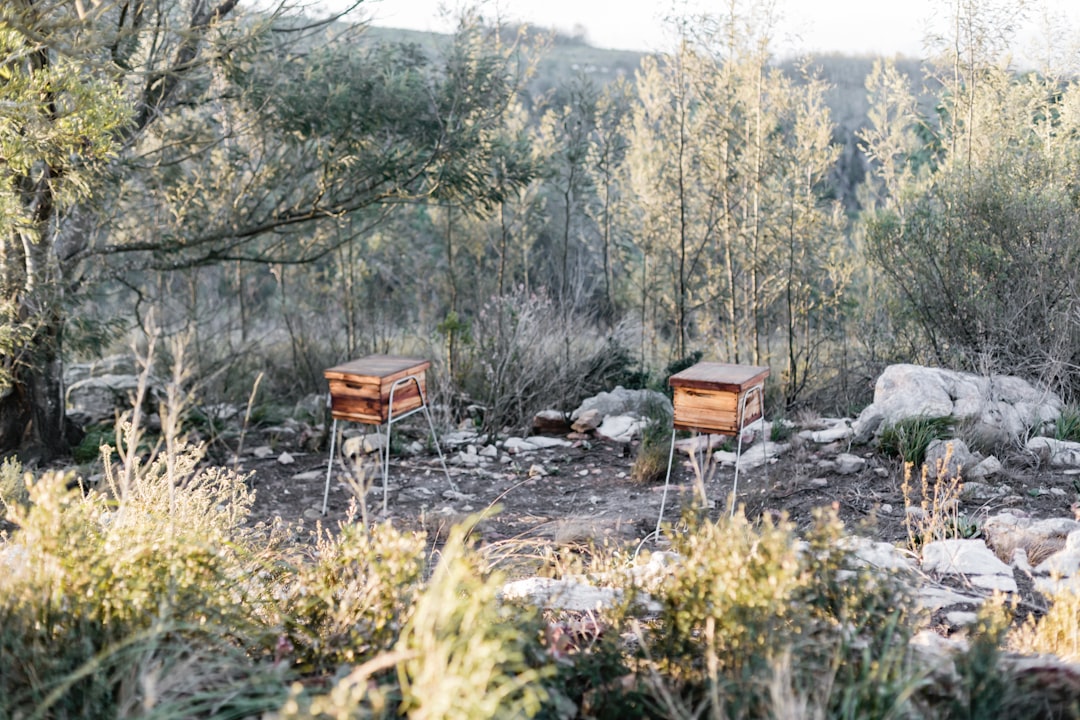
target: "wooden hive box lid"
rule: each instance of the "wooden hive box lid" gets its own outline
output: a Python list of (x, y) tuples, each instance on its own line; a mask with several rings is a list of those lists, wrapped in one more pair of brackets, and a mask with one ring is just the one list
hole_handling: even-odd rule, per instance
[(764, 382), (770, 373), (770, 368), (763, 366), (754, 366), (709, 362), (699, 362), (693, 366), (673, 375), (669, 379), (669, 385), (674, 388), (682, 387), (709, 390), (717, 390), (738, 393)]
[(377, 384), (387, 381), (392, 381), (407, 375), (418, 374), (428, 369), (432, 363), (424, 359), (390, 355), (372, 355), (335, 366), (324, 371), (324, 377), (329, 380), (347, 380), (351, 382)]

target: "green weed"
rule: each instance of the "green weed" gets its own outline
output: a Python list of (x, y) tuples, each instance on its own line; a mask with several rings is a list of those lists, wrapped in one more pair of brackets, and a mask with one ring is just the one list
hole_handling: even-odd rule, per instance
[(927, 447), (934, 439), (947, 439), (951, 436), (952, 426), (951, 419), (947, 417), (916, 417), (902, 420), (885, 428), (880, 436), (880, 448), (882, 452), (898, 457), (905, 462), (920, 466), (925, 460)]

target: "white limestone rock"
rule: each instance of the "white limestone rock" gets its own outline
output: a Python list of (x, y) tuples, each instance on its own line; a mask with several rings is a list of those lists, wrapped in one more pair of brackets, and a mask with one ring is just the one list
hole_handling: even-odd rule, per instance
[(1070, 578), (1076, 576), (1080, 570), (1080, 530), (1074, 530), (1067, 535), (1064, 547), (1059, 551), (1053, 554), (1041, 563), (1035, 567), (1035, 573), (1042, 575), (1048, 575), (1065, 578)]
[(1021, 378), (997, 375), (988, 377), (955, 371), (905, 364), (888, 366), (876, 382), (873, 403), (862, 411), (853, 425), (855, 441), (865, 442), (886, 427), (905, 419), (920, 417), (948, 417), (971, 422), (973, 432), (989, 440), (1010, 441), (1022, 436), (1029, 429), (1057, 419), (1063, 406), (1061, 399), (1054, 393), (1034, 387)]
[(851, 439), (854, 433), (849, 420), (842, 419), (840, 420), (829, 420), (830, 425), (827, 429), (811, 430), (806, 430), (799, 433), (799, 437), (817, 444), (829, 444), (834, 442), (845, 441)]
[(981, 540), (961, 539), (952, 539), (930, 542), (923, 547), (922, 568), (925, 572), (947, 575), (959, 575), (965, 577), (975, 586), (993, 590), (1015, 593), (1017, 588), (1011, 568), (998, 558)]
[(783, 443), (768, 442), (755, 444), (749, 448), (744, 447), (739, 458), (737, 451), (716, 451), (713, 458), (724, 467), (734, 467), (738, 459), (740, 470), (747, 470), (760, 467), (772, 461), (780, 455), (790, 450), (790, 443)]
[(574, 421), (570, 428), (575, 432), (584, 433), (593, 431), (598, 427), (604, 418), (599, 409), (591, 408), (581, 413)]
[(918, 590), (916, 599), (920, 608), (932, 612), (945, 608), (960, 605), (979, 605), (984, 602), (983, 598), (957, 592), (948, 588), (937, 586), (924, 586)]
[(512, 455), (534, 452), (540, 448), (538, 446), (524, 439), (517, 437), (510, 437), (505, 440), (503, 444), (503, 449), (508, 453)]
[(444, 447), (452, 448), (478, 442), (484, 442), (486, 438), (478, 435), (475, 431), (467, 430), (459, 430), (439, 435), (441, 443)]
[(563, 448), (571, 447), (573, 443), (565, 439), (546, 436), (530, 436), (524, 441), (538, 449)]
[(969, 501), (982, 501), (1001, 498), (1005, 496), (1010, 492), (1008, 488), (999, 486), (993, 486), (986, 483), (975, 481), (963, 482), (960, 495), (962, 500)]
[(836, 457), (834, 468), (836, 473), (842, 475), (849, 475), (858, 473), (866, 467), (867, 463), (866, 459), (849, 453), (842, 453)]
[[(139, 374), (106, 374), (77, 381), (69, 386), (66, 391), (66, 402), (70, 412), (77, 415), (87, 423), (100, 423), (113, 420), (117, 411), (129, 410), (136, 395), (140, 381)], [(144, 398), (146, 412), (152, 412), (156, 410), (162, 387), (161, 382), (154, 378), (148, 378)]]
[(893, 572), (907, 573), (915, 570), (916, 564), (912, 557), (893, 544), (859, 536), (851, 536), (844, 539), (844, 546), (858, 559), (872, 567)]
[(605, 417), (602, 423), (596, 429), (596, 435), (616, 442), (630, 442), (635, 436), (639, 435), (644, 422), (630, 415), (610, 415)]
[(653, 405), (660, 405), (669, 415), (673, 414), (671, 402), (664, 394), (656, 391), (644, 389), (640, 390), (628, 390), (618, 385), (614, 390), (607, 392), (602, 392), (591, 398), (586, 399), (571, 415), (571, 419), (577, 421), (587, 410), (596, 409), (603, 416), (630, 414), (640, 417), (645, 416), (649, 407)]
[(1017, 548), (1023, 548), (1030, 555), (1032, 550), (1060, 544), (1073, 532), (1080, 530), (1080, 523), (1073, 519), (1061, 517), (1036, 520), (1009, 512), (1004, 512), (989, 518), (983, 523), (982, 532), (988, 544), (1000, 557), (1012, 557)]
[(1043, 462), (1054, 468), (1080, 468), (1080, 443), (1039, 436), (1028, 439), (1026, 446), (1027, 450), (1037, 456)]
[(965, 470), (964, 476), (967, 480), (978, 481), (983, 481), (995, 477), (1000, 474), (1003, 468), (1001, 462), (995, 456), (991, 455), (982, 459), (974, 467)]
[(925, 464), (929, 467), (932, 474), (936, 474), (940, 471), (945, 473), (946, 477), (952, 478), (966, 476), (966, 470), (978, 464), (977, 460), (963, 440), (954, 438), (949, 440), (935, 439), (927, 445)]
[(576, 612), (594, 612), (612, 608), (621, 600), (621, 594), (617, 589), (597, 587), (573, 580), (532, 577), (510, 582), (503, 586), (500, 595), (503, 600), (522, 601), (542, 608)]

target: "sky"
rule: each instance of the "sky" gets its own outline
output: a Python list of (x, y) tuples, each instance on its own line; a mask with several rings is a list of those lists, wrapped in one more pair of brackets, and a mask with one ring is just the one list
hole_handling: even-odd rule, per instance
[[(923, 44), (928, 29), (940, 21), (952, 3), (947, 0), (777, 0), (782, 20), (775, 33), (774, 52), (783, 55), (829, 52), (857, 54), (925, 56)], [(654, 51), (666, 49), (669, 45), (661, 14), (676, 4), (719, 9), (728, 4), (722, 0), (621, 0), (489, 0), (485, 12), (491, 15), (497, 6), (504, 18), (569, 32), (579, 25), (584, 27), (590, 44), (600, 47)], [(365, 0), (363, 7), (374, 25), (446, 32), (452, 29), (452, 23), (441, 9), (454, 9), (460, 0)], [(1038, 0), (1065, 17), (1054, 22), (1059, 29), (1066, 22), (1074, 29), (1080, 29), (1080, 0)], [(1029, 29), (1027, 43), (1037, 33)]]

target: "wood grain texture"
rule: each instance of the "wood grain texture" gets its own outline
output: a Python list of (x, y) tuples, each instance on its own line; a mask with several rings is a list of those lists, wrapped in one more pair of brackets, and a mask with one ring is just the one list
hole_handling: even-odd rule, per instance
[[(697, 364), (671, 377), (668, 384), (673, 388), (674, 425), (677, 429), (729, 435), (735, 435), (743, 428), (762, 417), (763, 411), (760, 392), (746, 393), (749, 389), (763, 384), (769, 373), (769, 368), (705, 362)], [(739, 401), (745, 395), (746, 399), (743, 417), (739, 418)]]
[(670, 387), (691, 387), (709, 390), (722, 390), (732, 392), (738, 392), (763, 383), (770, 373), (769, 367), (740, 365), (710, 362), (701, 362), (669, 377)]
[(331, 402), (331, 414), (336, 419), (367, 424), (383, 424), (389, 419), (390, 407), (390, 391), (395, 382), (404, 378), (414, 377), (417, 382), (410, 381), (402, 383), (394, 390), (393, 407), (394, 416), (398, 416), (420, 407), (423, 403), (426, 390), (425, 370), (431, 365), (426, 360), (396, 356), (373, 355), (330, 368), (323, 372), (329, 383)]

